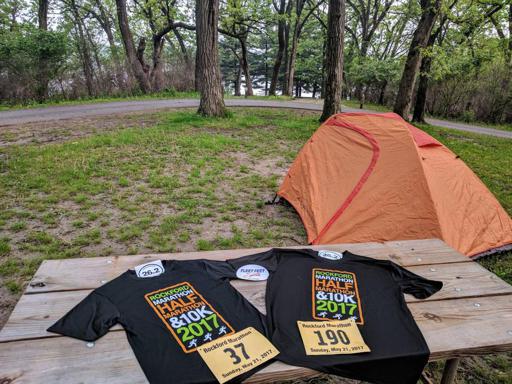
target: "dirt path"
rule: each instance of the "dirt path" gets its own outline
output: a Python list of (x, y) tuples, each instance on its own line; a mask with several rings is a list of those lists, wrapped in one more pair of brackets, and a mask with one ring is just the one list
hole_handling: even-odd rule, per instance
[[(171, 99), (165, 100), (121, 101), (117, 102), (99, 103), (65, 106), (59, 106), (0, 112), (0, 126), (15, 125), (29, 123), (80, 118), (89, 118), (93, 116), (101, 116), (124, 113), (155, 110), (169, 108), (185, 108), (198, 106), (199, 99)], [(313, 110), (322, 110), (322, 104), (300, 101), (280, 101), (245, 99), (225, 99), (226, 106), (255, 107), (290, 108)], [(493, 136), (512, 139), (512, 132), (437, 119), (427, 119), (428, 123), (442, 127)], [(362, 111), (372, 113), (376, 111), (363, 110), (345, 107), (343, 111), (350, 112)]]

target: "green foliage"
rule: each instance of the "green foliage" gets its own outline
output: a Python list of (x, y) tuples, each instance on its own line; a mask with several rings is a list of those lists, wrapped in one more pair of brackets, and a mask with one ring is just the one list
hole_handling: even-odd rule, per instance
[(11, 250), (11, 248), (9, 244), (10, 240), (9, 238), (3, 237), (4, 238), (0, 238), (0, 256), (3, 256), (9, 254)]
[(28, 94), (35, 95), (37, 90), (41, 69), (44, 67), (48, 80), (53, 80), (62, 69), (67, 57), (67, 37), (63, 32), (47, 31), (41, 30), (30, 25), (23, 25), (12, 31), (0, 31), (0, 70), (9, 74), (9, 78), (11, 82), (10, 87), (0, 90), (0, 99), (8, 97), (12, 99), (16, 97), (16, 92), (19, 87), (29, 91)]
[(401, 76), (401, 65), (399, 61), (395, 59), (387, 59), (381, 60), (374, 57), (357, 57), (346, 65), (346, 70), (347, 76), (352, 83), (366, 86), (379, 85), (386, 81), (390, 82), (395, 81)]

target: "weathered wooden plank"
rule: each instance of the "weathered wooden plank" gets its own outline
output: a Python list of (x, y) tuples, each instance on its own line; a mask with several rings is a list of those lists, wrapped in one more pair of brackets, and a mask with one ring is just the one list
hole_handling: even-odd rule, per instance
[(492, 296), (451, 300), (410, 303), (409, 307), (431, 350), (432, 358), (437, 360), (472, 355), (511, 351), (512, 347), (512, 295)]
[[(512, 286), (507, 283), (491, 272), (475, 262), (462, 263), (438, 264), (419, 266), (408, 267), (407, 269), (419, 275), (432, 280), (443, 281), (443, 287), (438, 293), (425, 300), (429, 301), (481, 296), (485, 296), (512, 293)], [(423, 301), (407, 295), (406, 299), (408, 302)]]
[[(182, 260), (200, 258), (220, 260), (239, 257), (267, 250), (267, 248), (223, 250), (203, 252), (194, 252), (167, 254), (156, 254), (129, 256), (121, 256), (56, 260), (50, 260), (44, 261), (27, 288), (26, 293), (36, 293), (65, 290), (84, 289), (93, 289), (117, 276), (128, 269), (145, 262), (156, 259), (178, 259)], [(440, 262), (444, 263), (451, 262), (465, 262), (470, 261), (438, 240), (424, 240), (422, 244), (427, 244), (431, 241), (434, 250), (430, 256), (427, 251), (420, 257), (415, 254), (411, 256), (403, 246), (398, 247), (394, 245), (390, 246), (378, 243), (343, 244), (335, 245), (324, 245), (311, 247), (315, 249), (327, 249), (340, 251), (348, 250), (354, 253), (381, 259), (391, 259), (402, 266), (425, 265)], [(400, 244), (416, 244), (416, 241), (405, 241)], [(304, 248), (303, 246), (293, 248)]]
[(471, 259), (455, 250), (448, 245), (443, 241), (439, 239), (420, 239), (418, 240), (388, 241), (383, 243), (394, 250), (398, 258), (406, 257), (410, 264), (409, 265), (458, 262), (470, 261)]
[[(100, 382), (119, 383), (145, 383), (143, 374), (134, 357), (123, 332), (112, 332), (96, 342), (94, 347), (88, 348), (84, 342), (64, 337), (60, 337), (1, 343), (0, 348), (0, 382), (21, 383), (25, 384), (46, 382), (57, 383), (96, 383)], [(451, 358), (469, 355), (494, 353), (512, 350), (512, 295), (471, 299), (460, 299), (411, 303), (410, 307), (430, 347), (432, 360)], [(276, 362), (250, 378), (250, 383), (261, 383), (296, 379), (314, 375), (313, 371), (301, 368), (287, 366)]]
[[(127, 341), (125, 334), (121, 332), (111, 332), (95, 343), (93, 347), (88, 347), (87, 343), (69, 338), (57, 338), (0, 344), (0, 383), (6, 382), (12, 384), (21, 383), (25, 384), (36, 383), (70, 384), (68, 383), (95, 384), (99, 383), (128, 384), (148, 383)], [(273, 381), (302, 378), (310, 376), (319, 375), (315, 371), (303, 368), (294, 367), (276, 362), (257, 373), (248, 380), (252, 383), (267, 383)]]
[[(7, 323), (0, 332), (0, 341), (56, 336), (46, 332), (45, 329), (85, 297), (91, 290), (51, 292), (22, 296)], [(444, 285), (442, 290), (426, 300), (440, 300), (489, 295), (512, 294), (512, 287), (502, 280), (475, 262), (463, 263), (441, 264), (429, 266), (415, 266), (407, 268), (412, 272), (428, 278), (443, 281)], [(232, 283), (242, 294), (262, 312), (265, 313), (264, 301), (265, 287), (265, 282), (253, 282), (237, 280)], [(406, 301), (411, 302), (420, 301), (407, 294)]]

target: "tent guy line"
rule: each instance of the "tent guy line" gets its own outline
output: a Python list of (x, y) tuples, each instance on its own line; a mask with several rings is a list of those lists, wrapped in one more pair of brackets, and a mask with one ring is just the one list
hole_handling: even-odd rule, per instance
[[(57, 120), (116, 114), (172, 108), (193, 108), (199, 105), (199, 99), (170, 99), (160, 100), (121, 101), (61, 106), (55, 106), (7, 111), (0, 111), (0, 126), (12, 125)], [(322, 104), (302, 101), (282, 101), (247, 99), (226, 99), (225, 104), (229, 107), (287, 108), (322, 111)], [(505, 131), (438, 119), (425, 119), (430, 124), (447, 128), (492, 136), (512, 139), (512, 131)], [(343, 106), (343, 112), (355, 112), (378, 113), (374, 111), (357, 109)]]

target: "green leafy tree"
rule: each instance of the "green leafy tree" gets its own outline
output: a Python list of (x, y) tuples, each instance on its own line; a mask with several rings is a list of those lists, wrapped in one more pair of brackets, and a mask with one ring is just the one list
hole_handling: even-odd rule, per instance
[(24, 25), (14, 31), (0, 31), (0, 72), (6, 74), (2, 81), (7, 81), (12, 86), (2, 88), (2, 99), (21, 100), (33, 99), (37, 97), (39, 84), (38, 79), (39, 65), (42, 60), (48, 63), (47, 77), (50, 82), (61, 72), (65, 64), (68, 48), (66, 35), (62, 32), (48, 31), (42, 30), (30, 25)]

